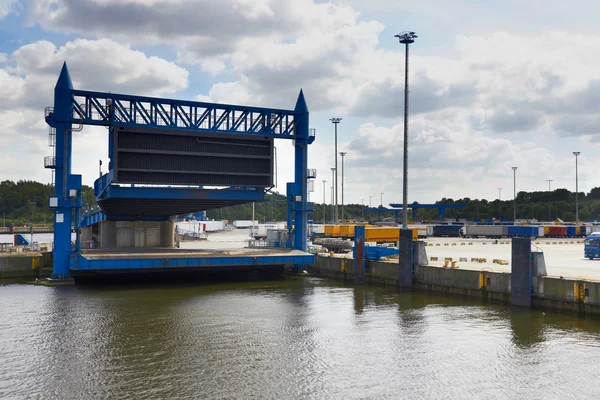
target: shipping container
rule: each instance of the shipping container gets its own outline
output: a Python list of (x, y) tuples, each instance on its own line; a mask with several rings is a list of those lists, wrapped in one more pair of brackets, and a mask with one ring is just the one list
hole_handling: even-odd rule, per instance
[(432, 237), (433, 235), (433, 230), (434, 226), (432, 225), (427, 225), (426, 230), (426, 236), (428, 237)]
[(549, 233), (545, 236), (552, 237), (566, 237), (567, 235), (567, 227), (565, 226), (550, 226), (549, 229)]
[[(325, 225), (321, 224), (313, 224), (311, 227), (312, 233), (313, 235), (318, 236), (323, 236), (325, 231)], [(279, 226), (279, 224), (276, 224), (278, 227), (277, 229), (282, 229), (284, 228), (280, 227)]]
[(341, 237), (350, 238), (354, 237), (354, 225), (342, 225), (338, 228), (340, 228), (340, 235)]
[(567, 236), (572, 237), (578, 236), (577, 235), (577, 227), (573, 226), (568, 226), (567, 229)]
[(596, 232), (600, 232), (600, 225), (587, 225), (585, 231), (585, 235), (589, 235)]
[(459, 237), (460, 235), (460, 230), (462, 226), (458, 225), (435, 225), (433, 228), (433, 236), (438, 237)]
[(409, 225), (409, 229), (417, 230), (417, 233), (418, 237), (427, 237), (427, 226), (425, 225), (420, 225), (414, 224), (410, 226)]
[(550, 233), (550, 226), (546, 226), (542, 227), (544, 228), (544, 236), (548, 236)]
[(497, 238), (506, 237), (508, 234), (508, 227), (500, 225), (468, 225), (464, 227), (463, 232), (464, 237), (480, 237)]
[[(365, 230), (365, 242), (390, 243), (394, 243), (399, 241), (400, 229), (399, 227), (387, 227), (383, 228), (370, 228)], [(418, 229), (411, 229), (412, 235), (413, 240), (418, 240)]]
[(537, 237), (539, 234), (539, 228), (536, 226), (508, 226), (508, 236), (513, 237)]
[(538, 231), (538, 237), (544, 237), (545, 235), (546, 227), (542, 226), (539, 226), (538, 229), (539, 233)]

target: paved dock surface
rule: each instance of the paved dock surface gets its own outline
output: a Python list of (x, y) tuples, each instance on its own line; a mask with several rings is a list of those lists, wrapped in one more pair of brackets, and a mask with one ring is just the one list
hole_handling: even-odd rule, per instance
[[(429, 265), (443, 266), (445, 257), (452, 257), (460, 268), (466, 269), (483, 270), (498, 272), (510, 272), (511, 250), (510, 239), (498, 240), (497, 245), (495, 240), (473, 239), (432, 238), (425, 241), (433, 246), (426, 247), (428, 257), (438, 257), (438, 261), (429, 261)], [(572, 278), (585, 278), (595, 280), (600, 280), (600, 260), (589, 260), (584, 257), (584, 248), (583, 239), (540, 239), (532, 243), (544, 253), (548, 276), (560, 276)], [(484, 263), (471, 262), (471, 258), (486, 258)], [(507, 261), (508, 265), (501, 265), (492, 261), (495, 259)], [(461, 262), (459, 258), (467, 258), (467, 262)]]

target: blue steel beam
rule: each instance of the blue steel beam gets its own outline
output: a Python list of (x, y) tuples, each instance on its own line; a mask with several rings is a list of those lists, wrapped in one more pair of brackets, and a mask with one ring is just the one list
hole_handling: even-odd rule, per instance
[[(448, 209), (463, 209), (468, 205), (464, 203), (458, 203), (448, 204), (444, 203), (434, 204), (421, 204), (415, 202), (407, 205), (409, 209), (412, 209), (413, 215), (413, 221), (415, 218), (415, 213), (417, 209), (436, 209), (438, 212), (438, 220), (443, 220), (445, 217), (445, 211)], [(403, 204), (391, 203), (390, 206), (402, 210)]]
[(69, 90), (72, 112), (67, 114), (63, 113), (50, 116), (51, 122), (91, 125), (165, 128), (197, 131), (216, 132), (250, 135), (258, 135), (279, 138), (295, 139), (297, 118), (303, 114), (295, 110), (290, 110), (188, 101), (79, 90), (74, 90), (71, 85)]

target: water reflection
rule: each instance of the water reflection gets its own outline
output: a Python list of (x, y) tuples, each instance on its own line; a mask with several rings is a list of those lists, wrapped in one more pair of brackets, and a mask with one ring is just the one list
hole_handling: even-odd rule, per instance
[(589, 384), (597, 376), (596, 361), (600, 355), (600, 323), (565, 315), (488, 305), (459, 298), (339, 283), (313, 278), (258, 282), (224, 282), (199, 285), (163, 285), (47, 288), (13, 285), (0, 288), (0, 398), (44, 397), (51, 398), (275, 398), (279, 399), (376, 398), (563, 398), (576, 393), (581, 397), (598, 398), (597, 388)]
[(510, 314), (510, 325), (512, 332), (512, 340), (516, 347), (523, 348), (527, 348), (532, 347), (544, 341), (544, 322), (543, 313), (532, 311), (529, 309), (518, 307), (512, 307)]

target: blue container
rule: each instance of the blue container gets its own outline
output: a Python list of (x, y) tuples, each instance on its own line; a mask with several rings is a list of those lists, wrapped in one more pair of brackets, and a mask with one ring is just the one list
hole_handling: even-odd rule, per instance
[(575, 226), (568, 226), (567, 229), (567, 236), (573, 237), (577, 236), (577, 230)]
[(536, 226), (508, 226), (508, 237), (537, 237), (539, 233), (539, 228)]
[(458, 237), (460, 232), (461, 225), (437, 225), (433, 227), (433, 236), (436, 237)]

